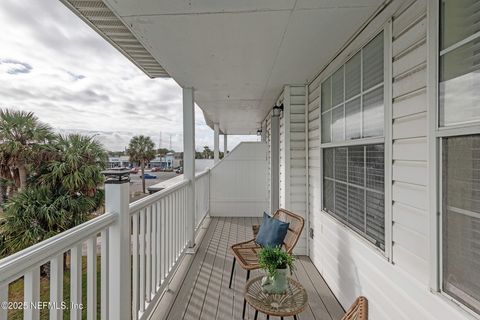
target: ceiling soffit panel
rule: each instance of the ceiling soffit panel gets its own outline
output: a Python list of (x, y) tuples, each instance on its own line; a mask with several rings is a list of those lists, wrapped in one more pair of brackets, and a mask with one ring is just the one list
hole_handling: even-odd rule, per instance
[(126, 57), (151, 78), (166, 77), (170, 77), (166, 71), (113, 12), (106, 6), (102, 0), (61, 0), (67, 7), (88, 24), (98, 33), (118, 50)]

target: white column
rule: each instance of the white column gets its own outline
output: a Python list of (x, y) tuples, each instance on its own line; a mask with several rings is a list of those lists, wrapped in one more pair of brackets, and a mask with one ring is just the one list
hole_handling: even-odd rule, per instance
[(214, 163), (217, 163), (219, 160), (219, 125), (218, 123), (214, 123)]
[(109, 315), (111, 319), (128, 320), (132, 318), (131, 303), (131, 272), (130, 233), (129, 196), (129, 179), (120, 181), (118, 180), (107, 180), (105, 183), (105, 208), (106, 212), (114, 212), (118, 215), (118, 219), (109, 229), (109, 238), (108, 247), (109, 263), (110, 267), (108, 275), (109, 296), (108, 300), (109, 310)]
[(183, 161), (184, 173), (184, 178), (190, 180), (188, 188), (188, 193), (186, 207), (187, 205), (188, 218), (186, 224), (188, 243), (189, 248), (193, 248), (195, 245), (195, 125), (194, 102), (194, 88), (183, 88), (183, 129), (184, 157)]
[(266, 121), (262, 123), (261, 131), (262, 129), (261, 136), (261, 140), (262, 142), (266, 142), (267, 132)]
[(279, 207), (279, 182), (280, 166), (279, 168), (280, 150), (279, 140), (280, 134), (280, 115), (281, 111), (280, 108), (274, 108), (272, 113), (271, 124), (271, 176), (271, 214), (273, 214)]
[(223, 135), (224, 141), (224, 157), (226, 156), (228, 151), (227, 134), (225, 134)]

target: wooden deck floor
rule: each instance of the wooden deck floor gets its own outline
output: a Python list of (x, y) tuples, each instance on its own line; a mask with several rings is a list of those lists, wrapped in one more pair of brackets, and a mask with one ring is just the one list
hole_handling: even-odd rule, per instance
[[(243, 291), (245, 283), (246, 272), (236, 265), (232, 289), (227, 288), (233, 259), (229, 251), (229, 245), (252, 238), (251, 225), (260, 223), (258, 218), (213, 218), (206, 234), (180, 287), (166, 319), (175, 320), (184, 319), (193, 320), (200, 319), (211, 320), (215, 319), (226, 320), (241, 319), (243, 303)], [(298, 319), (319, 319), (323, 320), (340, 319), (344, 312), (342, 308), (308, 257), (304, 256), (298, 256), (294, 276), (307, 290), (309, 299), (309, 307), (299, 315)], [(253, 319), (254, 312), (252, 308), (247, 305), (246, 319)], [(259, 275), (261, 271), (253, 271), (251, 277)], [(259, 315), (259, 319), (265, 319), (264, 315)]]

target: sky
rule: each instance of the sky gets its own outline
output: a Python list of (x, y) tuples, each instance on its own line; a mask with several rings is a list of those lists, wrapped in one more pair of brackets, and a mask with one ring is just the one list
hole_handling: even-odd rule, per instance
[[(41, 121), (50, 124), (55, 131), (66, 134), (76, 132), (95, 136), (109, 150), (124, 150), (132, 136), (140, 134), (150, 136), (157, 146), (162, 141), (161, 147), (170, 148), (170, 138), (172, 149), (182, 151), (182, 90), (173, 79), (151, 79), (147, 76), (70, 11), (58, 0), (0, 0), (0, 107), (34, 112)], [(201, 110), (196, 106), (196, 147), (199, 152), (207, 145), (213, 149), (213, 132), (206, 124)], [(229, 136), (227, 140), (229, 151), (240, 141), (257, 140), (257, 136)], [(220, 137), (220, 151), (224, 140)]]

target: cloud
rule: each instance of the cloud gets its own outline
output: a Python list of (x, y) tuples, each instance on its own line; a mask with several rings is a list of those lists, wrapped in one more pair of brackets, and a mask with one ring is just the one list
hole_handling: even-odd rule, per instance
[[(183, 150), (182, 97), (182, 90), (173, 79), (150, 79), (127, 59), (69, 10), (59, 0), (1, 0), (0, 5), (0, 44), (0, 107), (32, 111), (44, 122), (50, 124), (57, 132), (82, 132), (88, 134), (96, 134), (98, 138), (108, 149), (121, 150), (125, 147), (132, 136), (139, 134), (149, 135), (158, 145), (162, 131), (162, 147), (168, 147), (172, 135), (172, 147), (178, 150)], [(206, 124), (201, 111), (196, 107), (196, 146), (202, 149), (205, 144), (213, 148), (213, 132)], [(229, 141), (229, 148), (243, 138), (233, 137)]]
[(6, 69), (5, 72), (12, 75), (24, 73), (30, 73), (33, 68), (30, 64), (12, 59), (0, 59), (0, 70), (4, 68)]
[(78, 80), (84, 79), (85, 77), (85, 76), (80, 74), (76, 74), (72, 72), (68, 71), (66, 71), (68, 75), (69, 74), (73, 79), (73, 80), (77, 81)]

